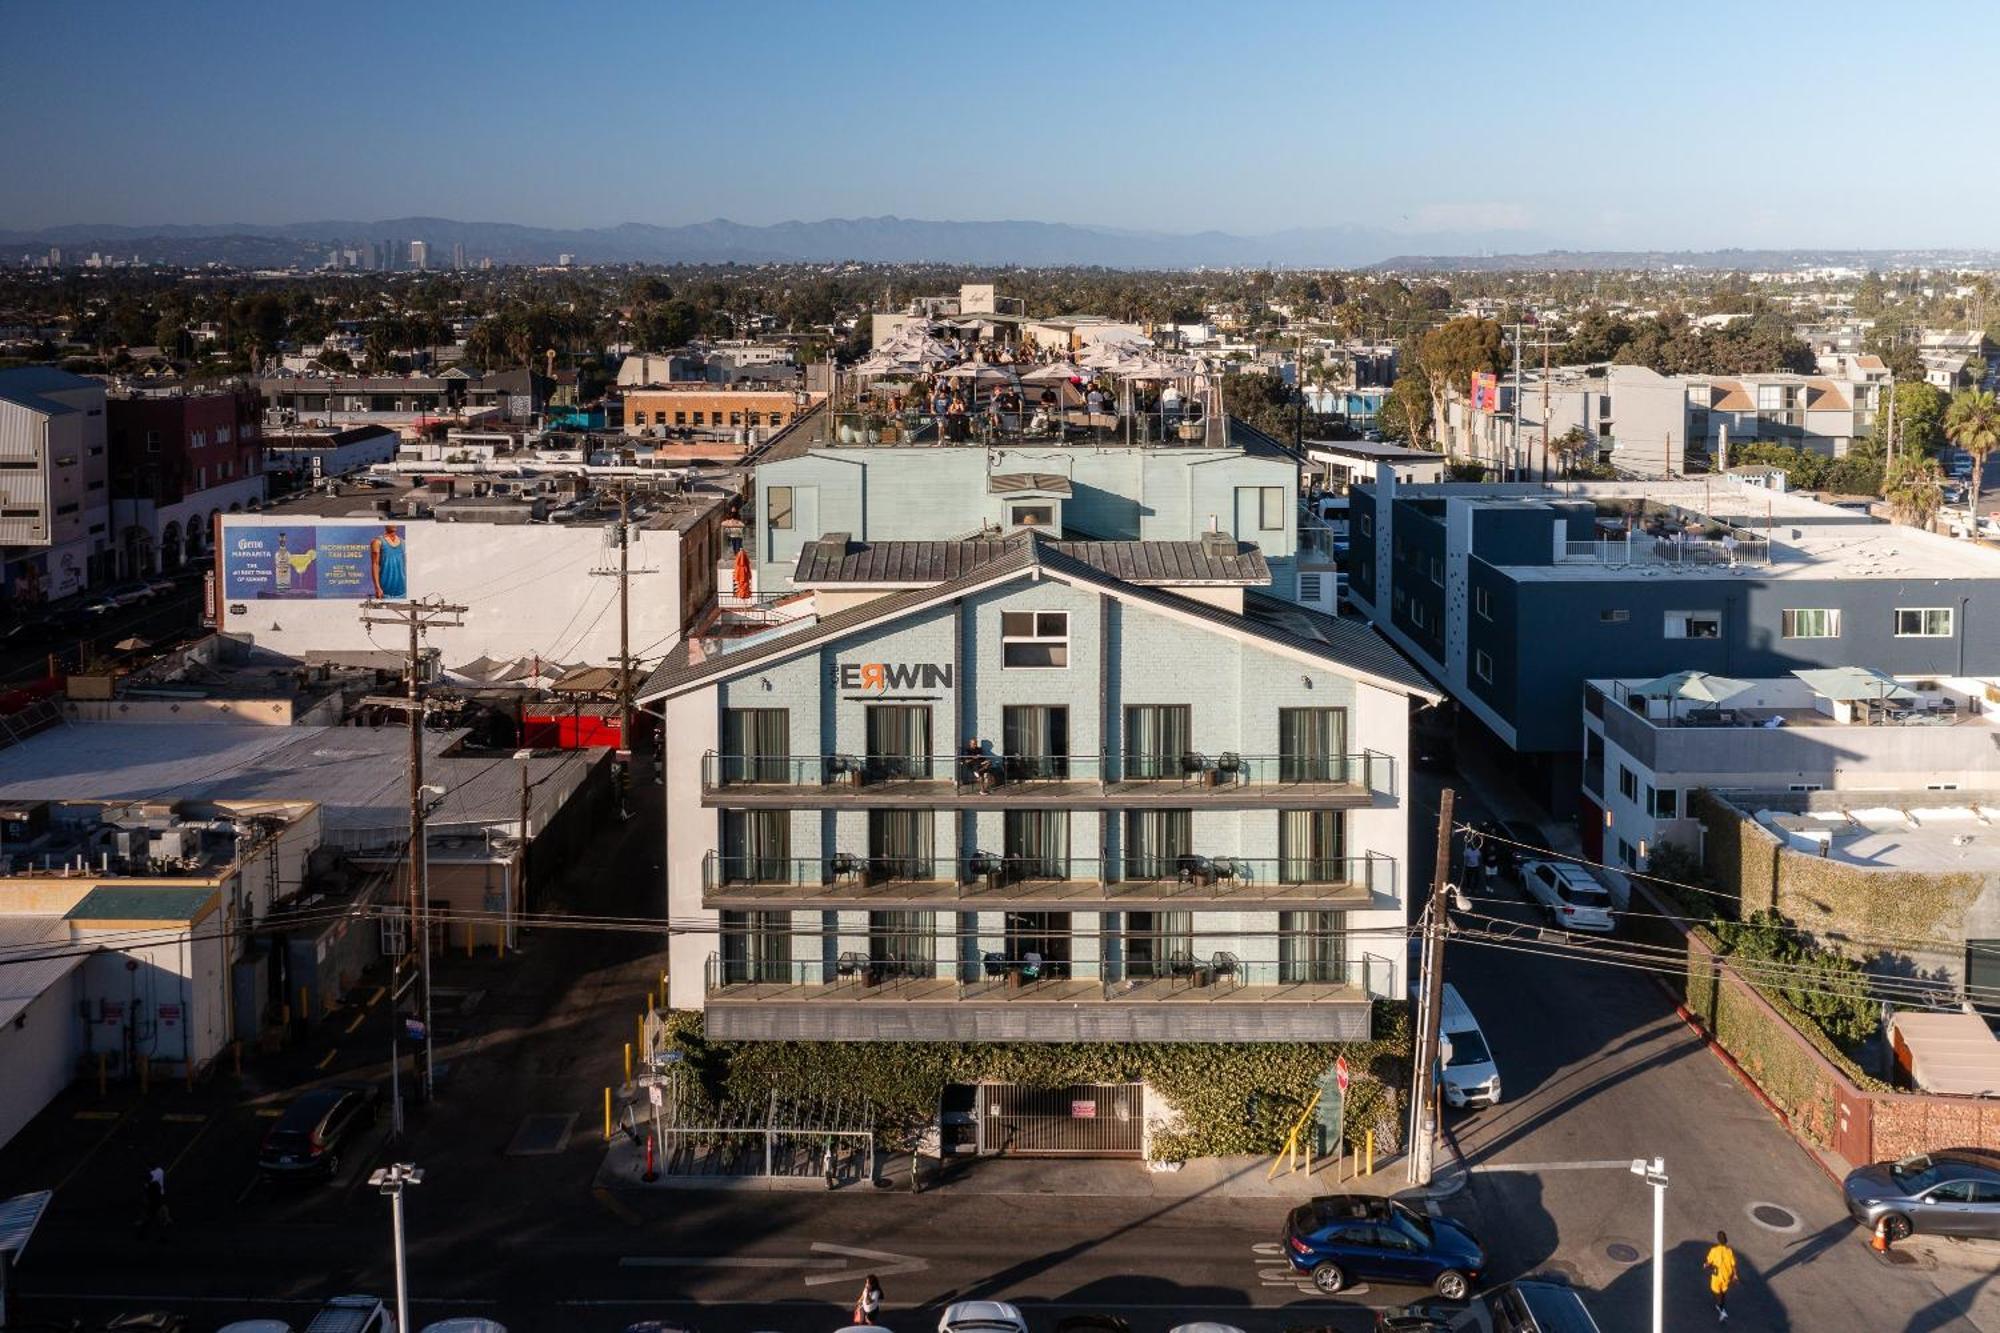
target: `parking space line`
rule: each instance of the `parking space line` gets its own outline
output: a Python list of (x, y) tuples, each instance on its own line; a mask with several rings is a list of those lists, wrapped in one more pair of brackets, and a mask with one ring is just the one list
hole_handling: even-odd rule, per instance
[(386, 992), (386, 988), (378, 985), (373, 992), (363, 1005), (364, 1008), (372, 1008), (375, 1004), (379, 1002)]
[(209, 1117), (205, 1114), (199, 1113), (168, 1113), (162, 1115), (161, 1120), (165, 1123), (188, 1124), (201, 1124), (207, 1121)]
[(167, 1166), (166, 1170), (168, 1174), (172, 1173), (200, 1139), (210, 1125), (206, 1117), (201, 1117), (203, 1122), (193, 1135)]
[(117, 1133), (120, 1126), (137, 1106), (120, 1114), (101, 1137), (89, 1148), (56, 1186), (58, 1194), (64, 1190), (82, 1171), (91, 1160)]
[(253, 1110), (256, 1116), (262, 1118), (277, 1118), (283, 1114), (283, 1109), (279, 1107), (260, 1107)]
[(363, 1023), (367, 1016), (366, 1009), (356, 1014), (352, 1022), (346, 1027), (345, 1032), (350, 1035), (354, 1033)]
[(314, 1067), (318, 1070), (325, 1070), (331, 1063), (338, 1054), (338, 1047), (329, 1050)]

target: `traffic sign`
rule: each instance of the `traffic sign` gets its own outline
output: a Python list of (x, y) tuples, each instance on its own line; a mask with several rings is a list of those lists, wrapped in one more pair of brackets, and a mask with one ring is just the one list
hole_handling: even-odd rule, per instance
[(1343, 1055), (1336, 1058), (1336, 1082), (1339, 1091), (1344, 1095), (1350, 1086), (1350, 1076), (1347, 1064)]

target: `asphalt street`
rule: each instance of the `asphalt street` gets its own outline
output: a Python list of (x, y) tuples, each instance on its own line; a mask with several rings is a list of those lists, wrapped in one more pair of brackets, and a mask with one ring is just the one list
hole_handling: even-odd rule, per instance
[[(344, 1291), (392, 1292), (388, 1205), (365, 1182), (371, 1165), (413, 1160), (428, 1173), (408, 1198), (410, 1284), (417, 1320), (484, 1314), (518, 1332), (605, 1329), (655, 1317), (714, 1331), (826, 1329), (841, 1324), (863, 1273), (882, 1276), (890, 1328), (916, 1330), (950, 1300), (990, 1296), (1021, 1303), (1038, 1333), (1071, 1313), (1118, 1312), (1144, 1333), (1203, 1318), (1262, 1333), (1294, 1328), (1368, 1329), (1374, 1309), (1418, 1294), (1383, 1286), (1324, 1300), (1286, 1274), (1277, 1244), (1285, 1203), (1213, 1189), (1180, 1197), (1110, 1197), (1062, 1192), (1093, 1172), (1049, 1161), (1041, 1193), (983, 1193), (977, 1174), (918, 1196), (860, 1186), (778, 1193), (600, 1188), (602, 1089), (622, 1077), (622, 1048), (661, 960), (651, 935), (541, 931), (518, 956), (445, 959), (438, 976), (441, 1100), (413, 1113), (407, 1140), (391, 1146), (382, 1128), (331, 1184), (276, 1187), (255, 1177), (256, 1139), (300, 1082), (381, 1074), (390, 1014), (367, 986), (305, 1044), (200, 1087), (73, 1093), (0, 1155), (0, 1192), (54, 1185), (59, 1196), (16, 1279), (29, 1319), (103, 1318), (123, 1309), (181, 1308), (201, 1331), (238, 1317), (275, 1314), (301, 1326), (319, 1300)], [(1886, 1266), (1844, 1220), (1833, 1183), (1675, 1015), (1664, 991), (1645, 975), (1454, 945), (1447, 968), (1483, 1022), (1508, 1086), (1504, 1105), (1449, 1120), (1471, 1170), (1444, 1209), (1470, 1222), (1492, 1252), (1494, 1278), (1558, 1270), (1582, 1288), (1606, 1332), (1645, 1328), (1652, 1245), (1648, 1188), (1623, 1168), (1629, 1158), (1664, 1155), (1672, 1181), (1667, 1198), (1668, 1328), (1711, 1322), (1697, 1264), (1710, 1233), (1727, 1227), (1745, 1263), (1733, 1327), (1756, 1329), (1963, 1330), (2000, 1327), (1986, 1289), (1994, 1264), (1932, 1258)], [(559, 900), (571, 911), (658, 912), (658, 819), (650, 801), (571, 877)], [(136, 1235), (138, 1182), (150, 1162), (168, 1166), (174, 1224), (160, 1238)], [(509, 1152), (525, 1117), (556, 1116), (568, 1134), (548, 1152)], [(1436, 780), (1417, 779), (1411, 820), (1424, 827), (1435, 809)], [(1458, 781), (1467, 816), (1481, 812), (1480, 794)]]

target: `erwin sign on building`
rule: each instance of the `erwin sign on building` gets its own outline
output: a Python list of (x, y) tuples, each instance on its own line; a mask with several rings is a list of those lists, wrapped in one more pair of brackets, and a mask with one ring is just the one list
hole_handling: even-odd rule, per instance
[(892, 664), (843, 662), (837, 665), (839, 688), (846, 690), (882, 692), (890, 690), (923, 689), (939, 690), (952, 688), (953, 666), (949, 664), (923, 663)]

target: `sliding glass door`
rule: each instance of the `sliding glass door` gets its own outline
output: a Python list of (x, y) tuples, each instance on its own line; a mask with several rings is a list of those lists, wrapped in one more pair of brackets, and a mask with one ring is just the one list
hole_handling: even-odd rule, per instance
[(881, 704), (866, 707), (865, 734), (867, 776), (877, 779), (910, 779), (931, 777), (932, 769), (932, 743), (931, 710), (928, 705), (895, 705)]
[(1129, 880), (1177, 879), (1185, 859), (1192, 856), (1191, 835), (1192, 812), (1187, 810), (1126, 811), (1124, 819), (1124, 847), (1123, 878)]
[(869, 957), (879, 979), (892, 976), (927, 977), (935, 975), (936, 936), (934, 914), (926, 911), (871, 911), (869, 915)]
[(884, 880), (929, 880), (935, 878), (933, 811), (924, 810), (877, 810), (869, 812), (869, 866), (871, 877)]
[(724, 783), (758, 783), (777, 784), (790, 782), (788, 709), (730, 709), (724, 712), (722, 733), (721, 778)]
[(1009, 780), (1061, 779), (1069, 776), (1068, 708), (1064, 706), (1019, 705), (1003, 707), (1002, 750)]
[(1191, 707), (1187, 705), (1134, 705), (1124, 709), (1123, 775), (1127, 779), (1150, 779), (1173, 778), (1181, 775), (1183, 757), (1191, 752)]
[(1332, 782), (1345, 780), (1346, 710), (1339, 708), (1286, 708), (1279, 710), (1279, 779), (1285, 782)]
[(1279, 980), (1281, 984), (1338, 984), (1345, 979), (1346, 913), (1334, 911), (1295, 912), (1279, 913)]
[(1287, 884), (1334, 884), (1346, 881), (1344, 858), (1344, 814), (1338, 811), (1281, 811), (1278, 815), (1279, 882)]
[(1070, 874), (1069, 843), (1069, 811), (1007, 811), (1004, 815), (1004, 833), (1003, 850), (1009, 879), (1034, 879), (1067, 880)]
[(725, 911), (720, 914), (719, 950), (722, 984), (788, 984), (793, 980), (791, 914), (780, 911)]
[(1161, 978), (1187, 974), (1193, 970), (1192, 913), (1184, 911), (1133, 911), (1124, 914), (1123, 945), (1127, 975), (1133, 978)]
[(731, 811), (723, 813), (723, 883), (789, 883), (793, 878), (790, 857), (790, 813), (782, 810)]

